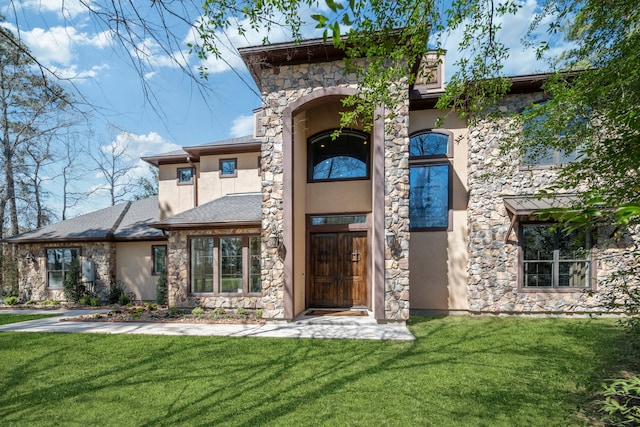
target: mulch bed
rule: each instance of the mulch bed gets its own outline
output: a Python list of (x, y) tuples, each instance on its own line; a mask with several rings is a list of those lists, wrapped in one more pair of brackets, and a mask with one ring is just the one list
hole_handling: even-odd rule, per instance
[(146, 306), (117, 307), (106, 313), (99, 313), (83, 315), (61, 319), (61, 321), (96, 322), (145, 322), (168, 323), (223, 324), (263, 324), (264, 320), (256, 316), (256, 312), (252, 310), (247, 310), (241, 313), (230, 310), (216, 309), (203, 309), (203, 312), (194, 314), (190, 311), (184, 311), (162, 307), (156, 308), (148, 305)]

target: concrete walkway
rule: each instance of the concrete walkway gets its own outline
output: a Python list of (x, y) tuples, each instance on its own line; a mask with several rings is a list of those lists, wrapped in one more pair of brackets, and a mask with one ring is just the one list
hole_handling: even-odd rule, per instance
[(4, 325), (0, 325), (0, 331), (27, 332), (50, 332), (165, 335), (251, 337), (340, 339), (390, 340), (411, 341), (415, 339), (404, 325), (392, 324), (378, 324), (372, 317), (330, 316), (300, 316), (291, 322), (269, 322), (265, 324), (211, 324), (118, 322), (60, 321), (64, 318), (110, 311), (108, 310), (8, 310), (2, 309), (0, 314), (60, 314), (60, 316)]

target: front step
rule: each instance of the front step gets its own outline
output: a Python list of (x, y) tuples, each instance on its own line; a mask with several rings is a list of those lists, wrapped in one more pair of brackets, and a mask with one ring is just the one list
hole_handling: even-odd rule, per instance
[[(303, 312), (294, 319), (293, 323), (302, 325), (306, 324), (313, 325), (376, 325), (377, 323), (372, 313), (366, 310), (337, 310), (315, 309), (310, 309)], [(353, 311), (353, 315), (348, 313)]]

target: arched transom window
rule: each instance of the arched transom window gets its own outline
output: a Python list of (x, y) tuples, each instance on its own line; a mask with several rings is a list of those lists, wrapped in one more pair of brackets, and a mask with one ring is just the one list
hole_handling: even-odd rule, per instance
[(333, 130), (310, 137), (308, 144), (308, 182), (332, 180), (369, 179), (370, 161), (370, 152), (369, 135), (363, 132), (352, 130), (343, 130), (338, 137), (332, 138)]

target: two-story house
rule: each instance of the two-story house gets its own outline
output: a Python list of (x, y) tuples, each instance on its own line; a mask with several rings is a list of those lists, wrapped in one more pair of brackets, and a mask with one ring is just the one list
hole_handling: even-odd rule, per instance
[[(356, 77), (345, 71), (344, 53), (318, 39), (295, 44), (287, 43), (239, 49), (263, 97), (263, 107), (256, 111), (254, 136), (183, 148), (179, 151), (144, 158), (159, 169), (159, 196), (155, 199), (117, 206), (7, 239), (19, 245), (22, 298), (61, 298), (60, 285), (70, 258), (76, 256), (95, 265), (92, 284), (100, 290), (119, 280), (140, 299), (153, 299), (156, 275), (161, 267), (168, 272), (169, 304), (177, 307), (210, 306), (261, 308), (268, 319), (290, 320), (311, 308), (365, 308), (380, 322), (405, 321), (411, 310), (450, 313), (592, 313), (602, 311), (601, 295), (607, 276), (621, 266), (623, 259), (617, 256), (629, 242), (608, 243), (597, 234), (567, 238), (535, 217), (536, 209), (567, 204), (570, 194), (539, 200), (532, 196), (554, 178), (554, 166), (568, 160), (552, 153), (537, 160), (503, 156), (498, 146), (509, 125), (480, 120), (473, 128), (450, 113), (437, 129), (436, 120), (445, 113), (434, 108), (443, 87), (444, 65), (426, 56), (423, 76), (405, 89), (397, 105), (381, 107), (369, 133), (362, 128), (346, 129), (336, 138), (343, 98), (358, 92)], [(541, 87), (546, 75), (514, 76), (511, 91), (497, 108), (507, 113), (545, 99)]]

